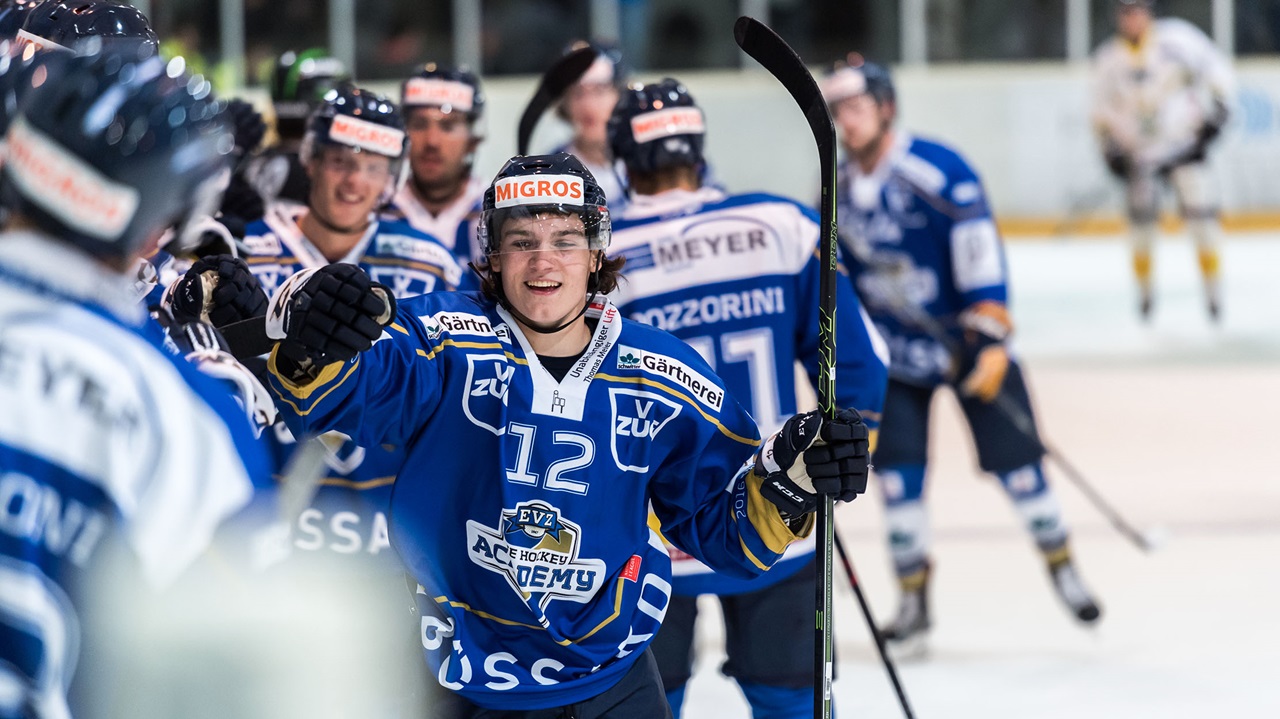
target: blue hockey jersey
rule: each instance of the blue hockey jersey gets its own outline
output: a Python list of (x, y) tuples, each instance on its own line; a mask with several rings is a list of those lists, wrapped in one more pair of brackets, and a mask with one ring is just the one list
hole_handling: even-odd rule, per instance
[(0, 717), (71, 717), (67, 696), (79, 655), (80, 628), (88, 603), (102, 600), (105, 587), (90, 584), (107, 537), (118, 534), (138, 558), (143, 574), (156, 585), (167, 584), (210, 543), (216, 527), (251, 498), (251, 477), (267, 472), (266, 460), (243, 411), (220, 385), (162, 347), (160, 333), (149, 330), (143, 308), (129, 293), (130, 281), (106, 271), (97, 261), (50, 238), (23, 232), (0, 236), (0, 465), (0, 687)]
[[(728, 196), (717, 188), (703, 188), (696, 191), (672, 190), (653, 196), (637, 196), (614, 223), (610, 254), (625, 257), (624, 279), (614, 297), (624, 316), (668, 330), (696, 349), (724, 381), (729, 392), (746, 404), (764, 436), (774, 433), (797, 409), (795, 366), (798, 360), (816, 386), (819, 360), (819, 289), (821, 269), (816, 213), (790, 200), (765, 194)], [(858, 409), (872, 429), (877, 426), (885, 394), (887, 351), (847, 282), (837, 282), (837, 332), (836, 405)], [(810, 540), (791, 544), (784, 557), (769, 573), (751, 581), (714, 574), (706, 565), (681, 552), (673, 551), (674, 590), (678, 595), (727, 594), (756, 590), (787, 578), (812, 558), (814, 543)]]
[(516, 323), (505, 310), (471, 293), (439, 293), (399, 302), (397, 319), (369, 351), (347, 363), (329, 365), (313, 383), (298, 387), (276, 375), (273, 357), (271, 384), (282, 413), (295, 432), (337, 429), (366, 446), (387, 442), (405, 447), (407, 454), (392, 495), (391, 543), (419, 581), (420, 637), (440, 683), (482, 706), (502, 709), (554, 707), (593, 697), (617, 683), (659, 628), (671, 595), (670, 564), (665, 547), (646, 521), (651, 504), (666, 536), (688, 552), (727, 573), (749, 578), (769, 568), (796, 537), (760, 493), (753, 463), (758, 437), (755, 424), (702, 359), (680, 340), (653, 328), (622, 319), (613, 304), (604, 300), (587, 313), (596, 324), (585, 352), (559, 383), (545, 370)]
[(919, 325), (932, 321), (943, 327), (954, 327), (954, 319), (964, 308), (984, 300), (1007, 302), (1007, 268), (1002, 244), (979, 178), (963, 158), (945, 145), (899, 133), (887, 154), (871, 173), (863, 173), (857, 163), (841, 163), (838, 176), (839, 229), (855, 288), (890, 348), (890, 376), (903, 382), (932, 387), (947, 378), (953, 367), (947, 348)]

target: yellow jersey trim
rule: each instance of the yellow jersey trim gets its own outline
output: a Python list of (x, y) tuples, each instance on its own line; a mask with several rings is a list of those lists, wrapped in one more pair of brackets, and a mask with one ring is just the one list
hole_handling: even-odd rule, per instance
[(714, 424), (722, 434), (731, 439), (752, 447), (758, 446), (761, 441), (740, 436), (727, 428), (716, 418), (704, 411), (694, 399), (686, 394), (659, 382), (645, 377), (625, 377), (598, 372), (596, 377), (610, 381), (633, 384), (641, 384), (659, 389), (682, 400), (700, 414), (708, 421)]

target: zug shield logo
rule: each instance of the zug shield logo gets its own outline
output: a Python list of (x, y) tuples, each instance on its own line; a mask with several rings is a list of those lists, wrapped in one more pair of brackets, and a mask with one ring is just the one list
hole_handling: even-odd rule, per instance
[[(616, 465), (620, 470), (644, 473), (649, 472), (649, 456), (653, 449), (653, 442), (664, 427), (682, 411), (681, 405), (655, 392), (618, 388), (609, 388), (612, 413), (611, 449)], [(620, 364), (626, 357), (619, 357)]]
[(498, 528), (492, 528), (473, 520), (466, 522), (470, 561), (488, 570), (503, 575), (509, 584), (526, 601), (535, 600), (540, 609), (545, 609), (551, 600), (566, 600), (585, 604), (596, 595), (604, 579), (606, 568), (601, 559), (583, 559), (578, 556), (582, 541), (582, 532), (580, 526), (564, 517), (558, 508), (544, 501), (536, 500), (518, 504), (514, 509), (503, 509)]
[(475, 425), (500, 436), (505, 433), (504, 419), (509, 389), (515, 372), (515, 366), (507, 361), (505, 355), (499, 354), (467, 355), (468, 367), (466, 389), (463, 399), (463, 410), (466, 417)]

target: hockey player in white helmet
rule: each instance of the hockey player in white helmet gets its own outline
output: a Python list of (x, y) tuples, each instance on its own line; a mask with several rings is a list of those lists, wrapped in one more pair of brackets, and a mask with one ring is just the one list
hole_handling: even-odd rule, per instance
[(484, 137), (485, 98), (478, 75), (468, 70), (428, 63), (402, 84), (401, 107), (409, 143), (408, 178), (384, 213), (385, 217), (404, 221), (419, 230), (435, 237), (453, 252), (462, 266), (479, 255), (474, 246), (481, 201), (486, 182), (472, 175), (475, 154)]
[(1118, 33), (1096, 49), (1093, 64), (1093, 118), (1108, 169), (1125, 183), (1132, 247), (1132, 262), (1140, 293), (1139, 308), (1143, 320), (1149, 320), (1154, 305), (1153, 254), (1158, 228), (1161, 190), (1164, 185), (1172, 186), (1188, 231), (1196, 244), (1208, 313), (1215, 322), (1221, 313), (1218, 200), (1216, 187), (1206, 160), (1210, 144), (1218, 137), (1229, 117), (1229, 102), (1234, 89), (1234, 76), (1228, 61), (1203, 32), (1183, 19), (1153, 17), (1153, 0), (1115, 0), (1115, 15)]
[(930, 532), (924, 502), (930, 408), (933, 396), (943, 384), (954, 388), (975, 442), (980, 468), (997, 476), (1043, 556), (1053, 586), (1074, 617), (1085, 623), (1097, 621), (1101, 611), (1076, 574), (1060, 507), (1042, 469), (1044, 450), (1033, 428), (1018, 427), (1000, 400), (1029, 419), (1033, 417), (1025, 380), (1007, 342), (1013, 329), (1008, 310), (1008, 279), (1003, 247), (979, 177), (959, 154), (943, 144), (914, 136), (896, 127), (897, 97), (888, 70), (855, 54), (822, 78), (822, 93), (830, 106), (846, 155), (838, 174), (839, 231), (854, 287), (890, 348), (889, 382), (874, 461), (885, 499), (889, 546), (903, 595), (898, 616), (884, 631), (885, 638), (907, 650), (920, 647), (929, 628)]
[(619, 165), (612, 156), (607, 137), (607, 124), (621, 91), (626, 85), (629, 71), (617, 47), (594, 42), (577, 41), (565, 48), (565, 55), (588, 46), (597, 52), (596, 59), (579, 81), (566, 90), (556, 109), (557, 115), (571, 126), (573, 134), (568, 143), (556, 149), (555, 152), (568, 152), (578, 157), (597, 179), (608, 200), (610, 207), (616, 212), (622, 209), (628, 201)]

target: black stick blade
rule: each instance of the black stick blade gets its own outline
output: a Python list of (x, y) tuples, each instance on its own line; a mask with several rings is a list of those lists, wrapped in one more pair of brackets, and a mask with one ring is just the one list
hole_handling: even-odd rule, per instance
[(819, 144), (820, 151), (827, 145), (834, 146), (835, 130), (830, 114), (817, 83), (797, 53), (773, 30), (754, 18), (743, 16), (736, 21), (734, 27), (735, 40), (741, 49), (758, 62), (778, 80), (793, 98), (804, 114)]
[(546, 109), (585, 74), (597, 57), (597, 51), (590, 47), (583, 47), (569, 53), (556, 62), (543, 76), (537, 89), (520, 118), (518, 129), (517, 146), (519, 155), (528, 155), (528, 145), (534, 130)]

